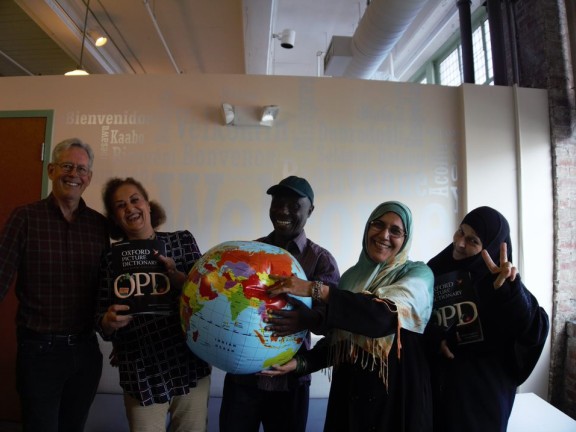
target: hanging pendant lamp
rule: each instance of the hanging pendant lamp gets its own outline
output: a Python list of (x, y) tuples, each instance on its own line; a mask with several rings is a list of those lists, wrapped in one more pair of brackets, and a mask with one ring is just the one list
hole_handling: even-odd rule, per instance
[(90, 75), (83, 67), (82, 60), (83, 62), (83, 54), (86, 36), (87, 22), (89, 10), (89, 4), (90, 0), (87, 0), (86, 5), (86, 10), (84, 23), (82, 40), (81, 47), (79, 62), (78, 67), (74, 70), (65, 73), (66, 76), (75, 76)]

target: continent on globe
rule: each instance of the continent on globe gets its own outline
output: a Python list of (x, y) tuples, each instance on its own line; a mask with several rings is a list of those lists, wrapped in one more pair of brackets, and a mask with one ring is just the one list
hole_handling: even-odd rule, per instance
[[(288, 361), (296, 354), (306, 335), (305, 331), (282, 337), (273, 337), (271, 332), (265, 330), (266, 324), (264, 320), (270, 310), (292, 309), (285, 296), (270, 298), (265, 290), (276, 282), (269, 275), (293, 275), (306, 280), (304, 272), (295, 258), (282, 248), (255, 241), (231, 241), (219, 244), (208, 251), (195, 263), (183, 288), (180, 303), (180, 312), (182, 327), (186, 335), (188, 347), (200, 358), (224, 371), (237, 374), (251, 374)], [(297, 297), (310, 308), (312, 300), (308, 297)]]

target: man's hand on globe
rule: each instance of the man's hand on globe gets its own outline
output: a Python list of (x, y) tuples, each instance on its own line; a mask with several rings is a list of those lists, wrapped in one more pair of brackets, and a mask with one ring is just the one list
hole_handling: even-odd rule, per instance
[(274, 365), (269, 369), (264, 370), (259, 373), (261, 375), (265, 375), (271, 377), (279, 376), (295, 371), (297, 366), (297, 361), (293, 358), (286, 363), (282, 365)]
[(271, 298), (283, 294), (291, 294), (302, 297), (311, 297), (311, 292), (312, 282), (300, 278), (295, 275), (286, 276), (271, 274), (268, 276), (276, 282), (266, 289)]
[(265, 321), (268, 325), (265, 330), (274, 332), (274, 335), (280, 337), (289, 335), (313, 328), (315, 328), (319, 325), (322, 318), (320, 313), (310, 308), (298, 299), (290, 296), (286, 296), (287, 302), (292, 305), (292, 310), (268, 310), (268, 316)]

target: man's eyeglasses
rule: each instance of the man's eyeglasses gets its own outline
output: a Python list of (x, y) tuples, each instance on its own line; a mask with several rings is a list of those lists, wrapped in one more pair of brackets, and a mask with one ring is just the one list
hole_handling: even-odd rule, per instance
[(407, 234), (402, 229), (397, 226), (393, 225), (394, 226), (389, 226), (385, 223), (379, 219), (376, 219), (369, 222), (369, 227), (377, 232), (381, 232), (387, 229), (388, 233), (391, 238), (402, 238)]
[(78, 176), (82, 177), (87, 176), (90, 171), (89, 168), (83, 165), (78, 165), (71, 163), (65, 162), (63, 163), (56, 163), (57, 166), (66, 174), (71, 174), (76, 168), (76, 172)]

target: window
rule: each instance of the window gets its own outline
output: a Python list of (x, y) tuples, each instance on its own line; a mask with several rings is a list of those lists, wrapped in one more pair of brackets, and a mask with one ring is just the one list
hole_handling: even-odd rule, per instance
[[(452, 37), (421, 69), (410, 81), (421, 83), (433, 83), (450, 86), (460, 86), (464, 81), (463, 77), (462, 54), (459, 32), (458, 35)], [(473, 20), (473, 32), (472, 37), (475, 80), (476, 84), (493, 84), (493, 73), (489, 26), (487, 15), (484, 8), (480, 8), (478, 14)]]
[(453, 86), (459, 86), (463, 81), (462, 58), (460, 45), (459, 45), (452, 51), (439, 63), (437, 73), (439, 84)]

